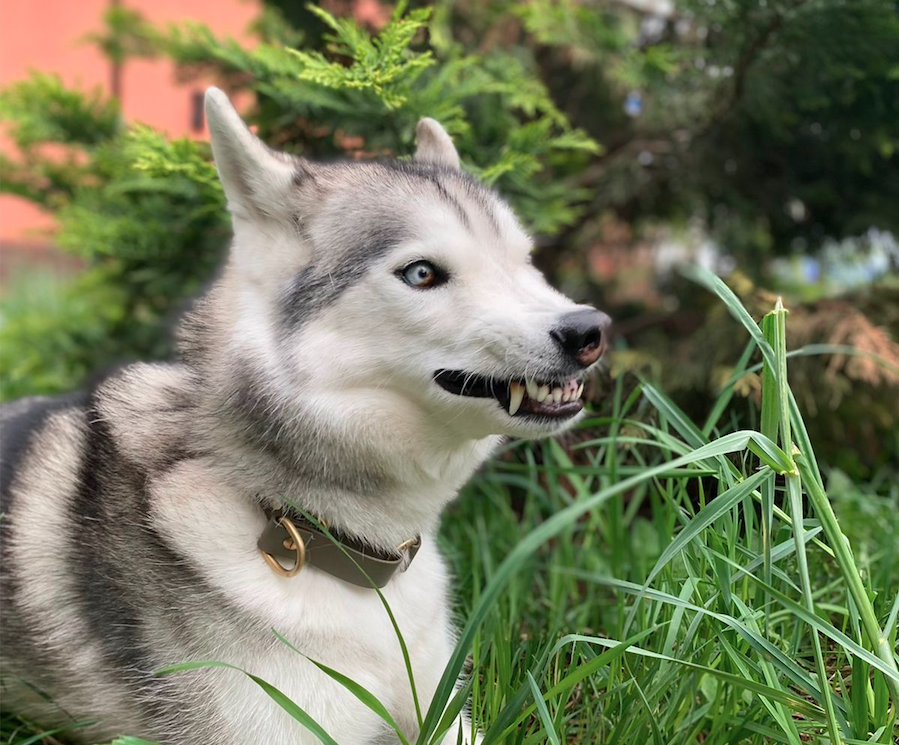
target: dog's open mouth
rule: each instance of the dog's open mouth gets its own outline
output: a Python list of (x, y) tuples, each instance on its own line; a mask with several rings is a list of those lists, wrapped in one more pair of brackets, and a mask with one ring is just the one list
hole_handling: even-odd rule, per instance
[(564, 419), (575, 415), (584, 407), (582, 397), (584, 386), (583, 381), (575, 376), (559, 381), (541, 381), (533, 379), (506, 380), (487, 377), (462, 371), (438, 370), (434, 375), (435, 382), (448, 392), (456, 395), (480, 398), (494, 398), (513, 417), (538, 417)]

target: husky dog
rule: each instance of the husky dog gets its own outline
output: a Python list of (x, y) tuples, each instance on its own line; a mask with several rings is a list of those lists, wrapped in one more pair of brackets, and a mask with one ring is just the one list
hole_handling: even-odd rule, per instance
[[(89, 743), (127, 732), (170, 745), (294, 745), (318, 740), (275, 704), (250, 679), (233, 670), (207, 669), (160, 677), (154, 671), (182, 661), (222, 660), (257, 675), (290, 697), (342, 745), (396, 742), (396, 735), (377, 716), (309, 660), (337, 669), (378, 696), (410, 739), (416, 735), (417, 719), (401, 650), (387, 613), (363, 572), (381, 586), (407, 644), (422, 707), (426, 709), (454, 645), (447, 570), (434, 541), (441, 511), (503, 437), (542, 437), (568, 428), (582, 410), (582, 377), (604, 352), (609, 318), (593, 308), (577, 305), (550, 287), (529, 261), (531, 242), (503, 200), (464, 174), (449, 135), (432, 119), (419, 122), (414, 160), (378, 163), (317, 164), (270, 150), (249, 132), (221, 90), (210, 89), (205, 100), (214, 156), (233, 220), (234, 240), (224, 273), (181, 322), (177, 362), (126, 366), (81, 395), (20, 400), (2, 409), (3, 501), (2, 691), (4, 707), (49, 725), (89, 719), (98, 723), (75, 734)], [(460, 718), (445, 741), (469, 740), (470, 726)], [(272, 634), (274, 628), (303, 653), (295, 654)]]

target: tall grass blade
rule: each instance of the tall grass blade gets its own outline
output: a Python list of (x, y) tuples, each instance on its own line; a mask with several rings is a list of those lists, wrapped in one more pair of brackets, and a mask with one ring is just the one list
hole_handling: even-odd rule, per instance
[[(779, 391), (775, 368), (763, 361), (762, 381), (761, 432), (771, 439), (776, 439), (778, 433)], [(761, 493), (762, 498), (761, 513), (761, 535), (763, 547), (763, 577), (766, 584), (771, 585), (771, 549), (775, 486), (774, 481), (764, 484)], [(762, 333), (771, 342), (775, 334), (775, 318), (770, 312), (762, 319)]]
[(864, 630), (875, 653), (888, 667), (892, 674), (887, 679), (895, 710), (899, 703), (899, 672), (893, 652), (889, 645), (887, 637), (882, 633), (874, 608), (863, 582), (847, 539), (841, 530), (828, 498), (818, 483), (805, 455), (799, 454), (796, 459), (802, 481), (811, 505), (834, 552), (834, 556), (846, 583), (849, 593), (857, 607)]
[(538, 716), (543, 726), (547, 741), (555, 745), (561, 745), (558, 734), (555, 730), (553, 722), (548, 710), (543, 696), (540, 691), (539, 687), (531, 672), (527, 670), (527, 677), (529, 685), (533, 694)]
[(706, 444), (708, 440), (683, 411), (670, 399), (645, 380), (641, 380), (644, 395), (667, 419), (688, 445), (694, 448), (698, 448)]
[(730, 288), (716, 275), (704, 268), (697, 266), (692, 266), (684, 270), (684, 275), (705, 287), (711, 292), (717, 295), (724, 303), (730, 312), (744, 327), (758, 346), (763, 358), (772, 368), (776, 368), (776, 363), (773, 351), (764, 336), (759, 326)]
[[(782, 559), (792, 554), (795, 549), (795, 543), (792, 538), (773, 547), (771, 551), (771, 560), (772, 566)], [(731, 581), (735, 582), (745, 576), (752, 578), (752, 572), (758, 567), (763, 565), (764, 557), (757, 557), (744, 566), (738, 566), (736, 573), (732, 576)], [(804, 535), (804, 542), (810, 542), (823, 531), (819, 526), (807, 531)]]
[[(781, 415), (781, 427), (792, 424), (795, 431), (799, 453), (795, 458), (801, 480), (813, 509), (819, 520), (845, 580), (850, 594), (858, 609), (866, 633), (872, 646), (878, 655), (894, 672), (897, 668), (895, 659), (880, 628), (871, 602), (868, 596), (847, 541), (839, 527), (836, 517), (824, 491), (822, 482), (808, 434), (792, 392), (785, 386), (785, 400), (781, 402), (781, 410), (787, 408), (788, 416)], [(772, 348), (753, 319), (730, 289), (716, 276), (704, 269), (696, 267), (686, 271), (687, 275), (719, 296), (731, 312), (748, 331), (761, 351), (764, 361), (773, 371), (785, 364), (785, 358), (778, 362)], [(899, 684), (892, 676), (887, 681), (894, 703), (894, 710), (899, 704)]]
[[(787, 490), (794, 521), (793, 533), (796, 546), (796, 554), (800, 577), (803, 599), (806, 609), (810, 614), (814, 614), (814, 604), (803, 536), (802, 502), (800, 480), (798, 476), (787, 476)], [(813, 625), (810, 631), (812, 637), (817, 675), (822, 687), (826, 685), (828, 678), (817, 628)], [(836, 714), (829, 696), (825, 696), (823, 700), (831, 742), (838, 745), (842, 742), (836, 719)], [(844, 732), (845, 736), (850, 736), (852, 732)]]
[[(786, 311), (779, 297), (773, 311), (765, 316), (762, 327), (763, 334), (774, 351), (776, 367), (771, 366), (765, 358), (763, 378), (763, 407), (762, 414), (763, 430), (771, 438), (771, 428), (779, 429), (781, 448), (792, 451), (791, 417), (789, 412), (786, 349)], [(800, 477), (795, 474), (787, 474), (786, 485), (793, 522), (792, 527), (803, 599), (807, 611), (814, 615), (814, 601), (808, 569), (805, 541)], [(826, 715), (828, 732), (833, 745), (841, 745), (841, 735), (831, 697), (826, 694), (822, 700)], [(822, 690), (827, 683), (828, 677), (817, 629), (813, 626), (810, 631), (812, 637), (816, 670)], [(765, 575), (765, 582), (770, 584), (770, 572)], [(842, 735), (851, 736), (851, 732), (845, 731)], [(765, 567), (770, 570), (770, 562)], [(770, 561), (770, 549), (767, 556)]]

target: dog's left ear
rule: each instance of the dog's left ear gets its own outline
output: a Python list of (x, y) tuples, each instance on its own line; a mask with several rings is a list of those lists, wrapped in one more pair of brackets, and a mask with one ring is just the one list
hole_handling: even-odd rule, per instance
[(420, 162), (430, 163), (454, 169), (459, 169), (459, 155), (449, 135), (445, 130), (435, 119), (425, 118), (418, 123), (416, 131), (417, 141), (417, 148), (413, 160)]

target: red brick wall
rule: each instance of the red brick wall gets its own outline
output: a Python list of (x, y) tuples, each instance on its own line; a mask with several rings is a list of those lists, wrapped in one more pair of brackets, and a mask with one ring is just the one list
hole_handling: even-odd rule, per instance
[[(87, 33), (100, 31), (102, 15), (110, 0), (21, 0), (3, 3), (0, 18), (0, 86), (25, 78), (31, 69), (59, 73), (67, 84), (78, 84), (88, 87), (99, 85), (109, 92), (111, 72), (109, 64), (95, 48), (80, 41)], [(126, 63), (122, 76), (122, 107), (127, 120), (145, 123), (175, 136), (206, 136), (191, 131), (192, 95), (205, 87), (202, 82), (178, 85), (171, 62), (161, 60), (136, 60)], [(123, 4), (140, 11), (149, 21), (159, 24), (188, 20), (203, 22), (218, 34), (244, 37), (247, 26), (258, 13), (258, 0), (124, 0)], [(47, 241), (53, 221), (26, 201), (3, 194), (0, 198), (0, 241), (6, 245)], [(9, 152), (9, 139), (0, 136), (0, 147)]]

